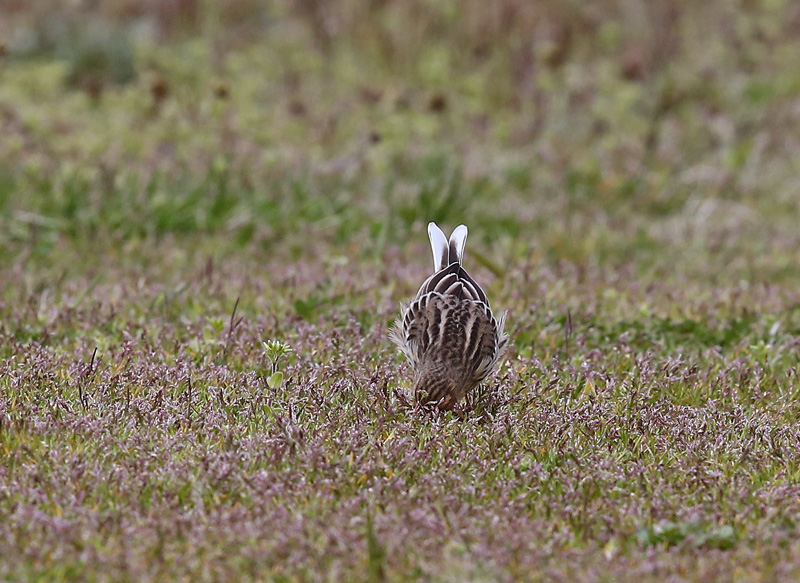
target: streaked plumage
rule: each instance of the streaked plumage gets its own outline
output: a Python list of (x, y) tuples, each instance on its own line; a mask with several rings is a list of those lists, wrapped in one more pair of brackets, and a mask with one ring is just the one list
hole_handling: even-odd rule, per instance
[(430, 222), (428, 228), (434, 263), (434, 273), (423, 283), (411, 304), (403, 309), (389, 336), (407, 357), (414, 370), (413, 390), (417, 399), (423, 403), (436, 403), (440, 409), (450, 409), (492, 372), (507, 343), (507, 337), (503, 331), (505, 312), (498, 318), (494, 317), (485, 293), (462, 266), (468, 228), (462, 224), (454, 230), (449, 241), (435, 223)]

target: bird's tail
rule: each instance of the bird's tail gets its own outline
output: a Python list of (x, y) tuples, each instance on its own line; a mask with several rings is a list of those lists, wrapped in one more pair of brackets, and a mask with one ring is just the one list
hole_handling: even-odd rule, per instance
[(430, 222), (428, 226), (428, 232), (431, 245), (434, 263), (434, 271), (437, 272), (446, 267), (454, 263), (462, 264), (468, 231), (467, 227), (463, 225), (458, 226), (453, 232), (450, 237), (449, 242), (443, 232), (434, 222)]

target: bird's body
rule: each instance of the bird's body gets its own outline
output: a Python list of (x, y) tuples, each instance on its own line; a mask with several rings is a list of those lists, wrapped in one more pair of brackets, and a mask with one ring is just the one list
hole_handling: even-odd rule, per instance
[(507, 343), (507, 337), (503, 331), (505, 313), (495, 319), (484, 292), (462, 266), (467, 229), (463, 224), (455, 229), (448, 241), (441, 230), (432, 221), (428, 227), (434, 259), (434, 273), (423, 283), (411, 304), (403, 309), (400, 317), (393, 327), (390, 337), (407, 357), (414, 370), (413, 390), (418, 401), (424, 404), (434, 403), (441, 409), (450, 409), (492, 372)]

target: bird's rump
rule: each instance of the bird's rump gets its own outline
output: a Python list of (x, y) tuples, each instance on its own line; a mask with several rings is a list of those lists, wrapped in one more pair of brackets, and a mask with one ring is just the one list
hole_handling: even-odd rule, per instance
[(435, 292), (445, 295), (451, 295), (460, 299), (473, 300), (481, 302), (489, 306), (486, 294), (462, 266), (457, 262), (451, 264), (430, 276), (422, 285), (417, 293), (415, 301), (427, 294)]

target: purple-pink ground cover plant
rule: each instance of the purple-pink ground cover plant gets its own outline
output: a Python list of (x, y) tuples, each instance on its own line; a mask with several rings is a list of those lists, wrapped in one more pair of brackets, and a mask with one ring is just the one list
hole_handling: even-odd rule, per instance
[[(466, 400), (463, 414), (422, 412), (411, 402), (403, 365), (385, 338), (396, 307), (393, 277), (406, 259), (378, 261), (367, 271), (358, 265), (268, 264), (263, 277), (239, 260), (202, 275), (202, 257), (189, 255), (178, 268), (153, 269), (148, 282), (124, 267), (93, 287), (81, 277), (67, 278), (48, 300), (40, 290), (2, 306), (0, 385), (0, 510), (0, 571), (7, 580), (33, 577), (135, 580), (190, 578), (200, 580), (321, 580), (329, 578), (478, 579), (662, 580), (664, 573), (690, 572), (713, 581), (768, 569), (787, 580), (797, 574), (798, 458), (797, 402), (793, 379), (746, 348), (770, 332), (772, 315), (752, 320), (737, 345), (725, 352), (677, 330), (647, 331), (649, 317), (632, 320), (642, 337), (615, 334), (618, 311), (597, 298), (598, 289), (614, 289), (623, 297), (636, 298), (637, 285), (599, 273), (587, 282), (540, 267), (533, 276), (553, 290), (535, 300), (535, 316), (507, 290), (499, 293), (522, 317), (516, 325), (524, 334), (495, 380)], [(667, 282), (647, 293), (655, 305), (669, 294), (687, 308), (725, 324), (727, 305), (699, 299)], [(279, 338), (294, 350), (283, 363), (284, 383), (272, 389), (261, 339)], [(287, 296), (319, 293), (326, 311), (303, 318)], [(556, 281), (573, 281), (570, 337), (557, 319), (563, 295)], [(772, 289), (748, 290), (748, 306), (781, 306)], [(640, 348), (650, 334), (688, 348)], [(795, 348), (793, 337), (778, 333), (770, 341), (783, 352)], [(238, 298), (238, 316), (233, 330), (219, 330), (216, 319), (227, 321)], [(21, 271), (5, 270), (6, 279), (22, 286)]]

